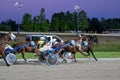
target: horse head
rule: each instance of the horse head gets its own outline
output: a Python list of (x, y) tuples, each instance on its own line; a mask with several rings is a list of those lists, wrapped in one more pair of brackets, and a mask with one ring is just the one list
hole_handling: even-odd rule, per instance
[(97, 36), (96, 35), (94, 36), (88, 36), (88, 41), (91, 42), (96, 43), (96, 45), (99, 41)]

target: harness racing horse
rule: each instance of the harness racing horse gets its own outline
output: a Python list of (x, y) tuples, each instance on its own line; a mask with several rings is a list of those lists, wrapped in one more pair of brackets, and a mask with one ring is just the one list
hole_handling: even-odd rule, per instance
[(27, 59), (25, 57), (25, 52), (30, 52), (35, 53), (35, 57), (36, 55), (39, 56), (39, 52), (36, 46), (32, 47), (34, 46), (31, 46), (31, 42), (20, 42), (18, 43), (13, 45), (13, 48), (17, 49), (16, 50), (14, 53), (14, 54), (21, 53), (21, 55), (25, 62), (28, 63)]
[[(89, 56), (90, 55), (90, 52), (94, 58), (97, 61), (97, 60), (93, 52), (93, 46), (92, 46), (92, 43), (89, 40), (88, 45), (86, 47), (82, 43), (79, 42), (80, 41), (80, 39), (75, 39), (75, 40), (67, 41), (67, 42), (58, 43), (57, 44), (53, 46), (54, 49), (55, 47), (61, 46), (67, 43), (70, 43), (70, 45), (69, 46), (66, 46), (59, 50), (58, 53), (61, 53), (60, 55), (63, 55), (64, 52), (71, 52), (72, 53), (72, 56), (75, 62), (76, 62), (76, 57), (75, 57), (76, 52), (80, 52), (84, 56), (88, 58), (91, 58)], [(71, 45), (71, 42), (73, 42), (74, 44)], [(84, 52), (87, 52), (88, 54), (84, 53)], [(84, 39), (81, 40), (84, 41)], [(85, 51), (83, 52), (83, 51)]]
[(0, 51), (1, 59), (2, 57), (5, 62), (7, 66), (10, 66), (10, 63), (9, 65), (6, 59), (7, 54), (6, 56), (5, 52), (5, 47), (7, 43), (11, 40), (15, 40), (16, 42), (16, 36), (12, 33), (11, 32), (8, 34), (2, 34), (1, 32), (0, 37)]

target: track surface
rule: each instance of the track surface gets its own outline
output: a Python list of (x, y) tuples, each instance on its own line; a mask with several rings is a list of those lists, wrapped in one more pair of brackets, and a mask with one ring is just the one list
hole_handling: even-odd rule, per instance
[(96, 62), (97, 61), (91, 60), (78, 60), (78, 62), (76, 63), (67, 63), (63, 62), (58, 64), (59, 65), (53, 66), (41, 65), (36, 61), (30, 61), (30, 63), (26, 64), (22, 61), (18, 61), (18, 63), (14, 65), (9, 66), (11, 67), (6, 67), (4, 63), (0, 62), (0, 80), (120, 80), (120, 61), (119, 59), (117, 60), (100, 60)]

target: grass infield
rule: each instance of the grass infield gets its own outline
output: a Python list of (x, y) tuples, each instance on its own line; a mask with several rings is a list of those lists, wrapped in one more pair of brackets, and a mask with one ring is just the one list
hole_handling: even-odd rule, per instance
[[(98, 58), (120, 58), (120, 52), (94, 52), (95, 56)], [(37, 59), (39, 57), (35, 57), (33, 53), (26, 53), (25, 56), (28, 60), (30, 58), (35, 59), (36, 58)], [(84, 58), (84, 56), (80, 53), (77, 52), (76, 55), (77, 58)], [(18, 54), (16, 55), (18, 59), (21, 59), (21, 57), (22, 59), (21, 54)], [(92, 58), (92, 55), (91, 56)]]

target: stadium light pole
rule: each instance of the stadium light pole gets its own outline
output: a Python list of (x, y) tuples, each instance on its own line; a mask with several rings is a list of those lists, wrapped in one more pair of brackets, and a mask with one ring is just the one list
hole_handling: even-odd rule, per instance
[(78, 35), (78, 27), (79, 23), (78, 25), (79, 16), (80, 8), (77, 4), (76, 6), (75, 4), (74, 9), (76, 12), (77, 13), (76, 18), (76, 35)]
[(19, 8), (18, 9), (18, 34), (20, 34), (20, 12), (22, 5), (22, 3), (20, 2), (15, 2), (14, 6), (15, 4), (15, 7)]

